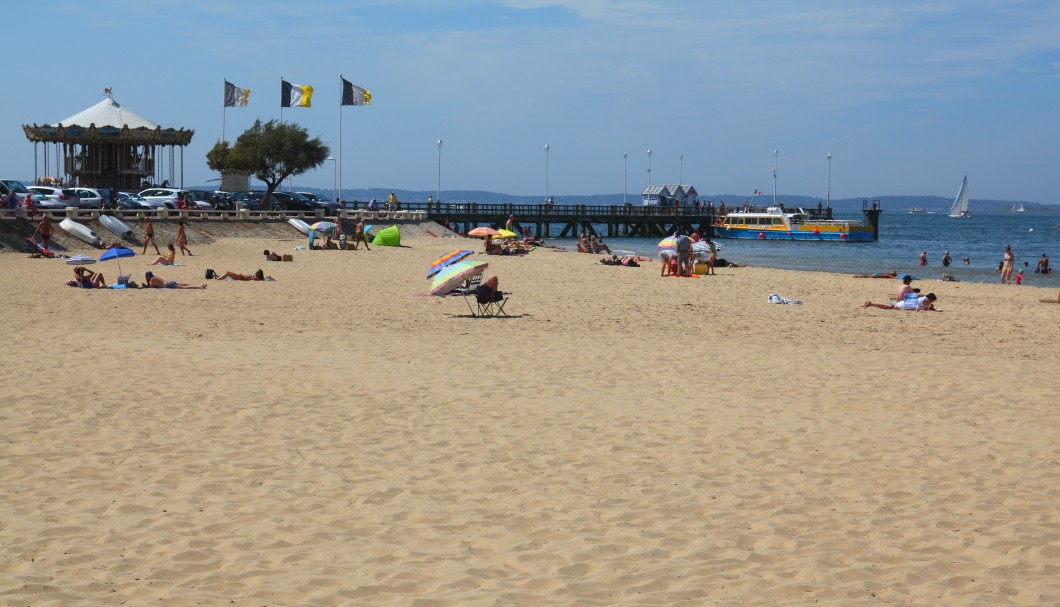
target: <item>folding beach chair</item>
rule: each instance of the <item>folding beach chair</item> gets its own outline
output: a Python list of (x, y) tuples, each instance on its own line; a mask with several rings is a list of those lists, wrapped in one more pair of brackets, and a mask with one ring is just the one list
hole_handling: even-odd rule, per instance
[(492, 317), (501, 315), (508, 316), (504, 309), (504, 307), (508, 299), (509, 294), (499, 291), (491, 291), (490, 287), (486, 285), (479, 285), (475, 294), (475, 298), (477, 305), (477, 316), (488, 316)]

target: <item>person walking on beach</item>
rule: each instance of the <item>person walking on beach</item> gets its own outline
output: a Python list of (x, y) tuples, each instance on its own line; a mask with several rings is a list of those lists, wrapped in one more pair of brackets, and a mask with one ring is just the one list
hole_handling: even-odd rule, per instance
[(358, 251), (359, 244), (363, 242), (366, 250), (370, 250), (368, 244), (366, 237), (363, 219), (360, 219), (354, 229), (353, 249)]
[(149, 216), (145, 214), (144, 219), (144, 230), (145, 228), (144, 245), (142, 255), (146, 255), (148, 243), (154, 246), (157, 255), (162, 255), (155, 240), (153, 224)]
[(177, 244), (180, 249), (182, 256), (186, 253), (188, 256), (192, 256), (191, 251), (186, 247), (187, 239), (185, 225), (183, 220), (178, 220), (177, 240)]
[(1005, 247), (1001, 265), (1001, 284), (1008, 284), (1010, 281), (1014, 264), (1015, 257), (1010, 244)]
[(919, 257), (919, 265), (921, 266), (925, 266), (928, 264), (927, 251), (925, 250), (926, 251), (922, 251)]

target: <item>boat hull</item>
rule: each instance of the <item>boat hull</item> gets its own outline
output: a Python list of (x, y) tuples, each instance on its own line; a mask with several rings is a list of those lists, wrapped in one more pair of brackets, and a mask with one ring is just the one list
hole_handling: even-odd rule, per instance
[(731, 226), (714, 226), (714, 235), (719, 238), (736, 239), (805, 241), (820, 242), (873, 242), (873, 231), (868, 228), (839, 229), (835, 226), (822, 226), (818, 227), (806, 226), (791, 230), (783, 229), (757, 228), (750, 227), (746, 228)]

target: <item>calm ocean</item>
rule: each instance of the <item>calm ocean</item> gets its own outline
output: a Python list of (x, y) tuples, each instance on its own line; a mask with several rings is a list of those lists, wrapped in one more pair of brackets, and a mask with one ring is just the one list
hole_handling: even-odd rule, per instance
[[(944, 271), (965, 282), (999, 282), (996, 270), (1006, 244), (1011, 244), (1017, 259), (1016, 270), (1024, 268), (1024, 285), (1060, 287), (1060, 270), (1044, 276), (1033, 273), (1038, 259), (1044, 252), (1049, 258), (1051, 267), (1060, 268), (1060, 211), (1042, 212), (976, 214), (968, 220), (951, 219), (944, 213), (909, 214), (906, 209), (885, 209), (881, 217), (880, 240), (874, 243), (796, 242), (784, 241), (718, 240), (723, 247), (718, 257), (754, 266), (787, 269), (851, 273), (885, 272), (893, 269), (923, 279), (940, 278)], [(614, 238), (605, 240), (612, 249), (656, 258), (658, 238)], [(575, 239), (550, 239), (549, 243), (576, 251)], [(835, 214), (837, 219), (863, 219), (860, 212)], [(918, 266), (918, 255), (925, 249), (928, 253), (929, 266)], [(948, 268), (943, 268), (941, 258), (947, 250), (954, 261)], [(962, 263), (964, 256), (970, 259), (969, 266)], [(602, 232), (606, 227), (598, 225), (597, 230)]]

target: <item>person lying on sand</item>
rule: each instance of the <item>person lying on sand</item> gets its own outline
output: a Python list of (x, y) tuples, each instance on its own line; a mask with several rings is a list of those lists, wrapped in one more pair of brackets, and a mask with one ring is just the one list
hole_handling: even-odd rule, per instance
[(275, 253), (268, 250), (264, 250), (264, 255), (267, 261), (274, 261), (278, 262), (281, 261), (281, 256)]
[(107, 286), (102, 273), (93, 272), (83, 267), (79, 266), (74, 268), (75, 281), (80, 288), (106, 288)]
[(167, 281), (160, 277), (156, 276), (151, 272), (145, 272), (145, 286), (149, 288), (182, 289), (206, 289), (206, 283), (199, 286), (192, 285), (185, 283), (179, 283), (175, 281)]
[(262, 281), (266, 279), (262, 269), (258, 269), (253, 275), (246, 274), (242, 274), (231, 272), (226, 272), (216, 277), (216, 280), (223, 280), (230, 279), (240, 281)]
[(893, 304), (880, 304), (866, 301), (862, 304), (861, 308), (874, 307), (883, 309), (898, 310), (927, 311), (941, 311), (934, 308), (934, 302), (938, 299), (934, 293), (929, 293), (926, 295), (917, 297), (916, 302), (904, 300), (899, 301)]
[(893, 279), (897, 277), (897, 273), (894, 269), (890, 271), (885, 273), (861, 274), (856, 274), (852, 276), (859, 278), (884, 278)]

